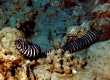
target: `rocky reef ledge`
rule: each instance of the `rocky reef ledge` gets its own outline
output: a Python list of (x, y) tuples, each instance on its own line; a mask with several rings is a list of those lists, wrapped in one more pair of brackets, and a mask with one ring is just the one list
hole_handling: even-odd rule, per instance
[[(23, 39), (25, 42), (24, 34), (20, 31), (15, 28), (12, 28), (8, 27), (6, 28), (5, 28), (0, 31), (0, 80), (109, 80), (110, 78), (110, 56), (110, 40), (96, 43), (96, 44), (91, 45), (88, 49), (85, 49), (85, 51), (79, 51), (72, 54), (68, 53), (70, 52), (65, 52), (59, 49), (58, 51), (52, 50), (52, 52), (48, 53), (48, 57), (46, 58), (39, 58), (41, 59), (31, 61), (24, 58), (15, 47), (13, 42), (17, 39)], [(86, 55), (82, 58), (75, 55), (80, 53), (82, 53), (82, 57), (84, 55)]]

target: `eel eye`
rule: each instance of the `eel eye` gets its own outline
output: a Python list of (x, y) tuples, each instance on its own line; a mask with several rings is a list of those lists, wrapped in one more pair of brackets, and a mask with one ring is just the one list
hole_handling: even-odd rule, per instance
[(18, 39), (17, 41), (16, 39), (14, 42), (15, 45), (18, 45), (19, 43)]

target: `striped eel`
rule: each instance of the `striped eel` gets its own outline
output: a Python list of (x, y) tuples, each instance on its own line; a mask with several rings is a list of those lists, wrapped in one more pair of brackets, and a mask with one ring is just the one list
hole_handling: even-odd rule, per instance
[[(73, 53), (74, 52), (88, 47), (97, 41), (98, 37), (100, 36), (100, 32), (96, 30), (92, 29), (91, 30), (86, 33), (88, 34), (86, 34), (81, 38), (74, 41), (72, 41), (66, 44), (62, 47), (60, 49), (64, 50), (65, 51), (70, 51), (68, 52)], [(40, 47), (37, 45), (27, 43), (22, 40), (19, 39), (14, 41), (15, 46), (19, 51), (19, 52), (25, 56), (26, 58), (31, 59), (37, 59), (41, 57), (46, 57), (48, 52), (51, 52), (51, 50), (42, 52)]]

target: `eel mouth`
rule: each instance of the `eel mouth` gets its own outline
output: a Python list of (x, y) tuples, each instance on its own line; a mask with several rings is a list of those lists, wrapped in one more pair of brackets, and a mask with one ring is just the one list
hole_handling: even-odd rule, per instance
[(16, 47), (19, 43), (19, 40), (15, 40), (14, 43)]

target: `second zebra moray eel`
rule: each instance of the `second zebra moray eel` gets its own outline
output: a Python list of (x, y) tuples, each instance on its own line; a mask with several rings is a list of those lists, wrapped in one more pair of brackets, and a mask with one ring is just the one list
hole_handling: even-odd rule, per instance
[[(72, 41), (68, 43), (61, 48), (59, 48), (65, 51), (70, 51), (68, 52), (73, 53), (74, 52), (88, 47), (97, 41), (98, 37), (100, 36), (100, 32), (96, 30), (92, 29), (93, 30), (88, 31), (86, 35), (85, 35), (81, 38), (74, 41)], [(42, 52), (40, 47), (37, 45), (27, 43), (22, 40), (18, 39), (19, 40), (15, 40), (14, 43), (16, 47), (20, 52), (22, 54), (27, 58), (30, 59), (37, 59), (41, 57), (46, 57), (48, 52), (52, 51), (50, 50), (51, 51), (46, 51)]]

